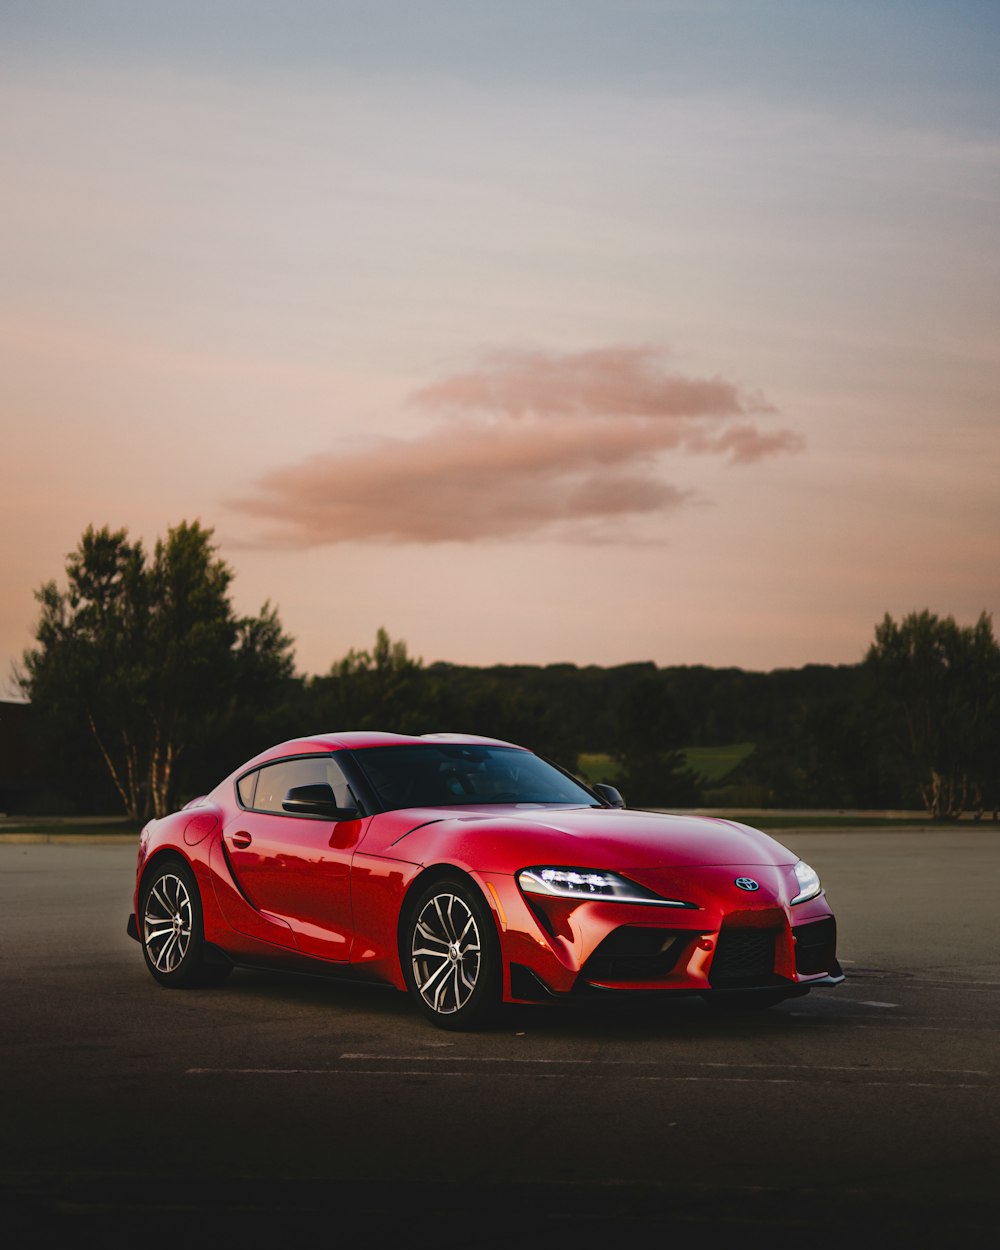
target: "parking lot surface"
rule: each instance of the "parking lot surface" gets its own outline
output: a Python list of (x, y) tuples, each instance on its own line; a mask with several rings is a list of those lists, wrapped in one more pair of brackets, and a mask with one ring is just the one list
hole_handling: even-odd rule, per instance
[(450, 1035), (427, 1024), (402, 996), (390, 991), (238, 970), (223, 989), (164, 991), (147, 975), (138, 946), (125, 936), (136, 850), (130, 845), (0, 845), (0, 1193), (15, 1245), (50, 1245), (55, 1236), (102, 1237), (104, 1244), (201, 1245), (232, 1235), (254, 1245), (298, 1235), (357, 1235), (407, 1246), (602, 1244), (625, 1237), (638, 1243), (741, 1244), (877, 1245), (891, 1235), (914, 1245), (954, 1245), (995, 1232), (994, 1193), (1000, 1166), (1000, 948), (996, 916), (1000, 832), (987, 828), (933, 833), (799, 833), (782, 839), (819, 870), (838, 918), (846, 984), (754, 1014), (719, 1013), (701, 1001), (509, 1009), (489, 1032)]

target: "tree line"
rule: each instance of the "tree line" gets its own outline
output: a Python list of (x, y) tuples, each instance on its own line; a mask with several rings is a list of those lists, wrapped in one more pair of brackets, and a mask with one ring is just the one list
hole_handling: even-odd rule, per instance
[[(582, 774), (581, 756), (610, 756), (611, 777), (634, 806), (923, 807), (935, 819), (987, 811), (995, 820), (1000, 799), (1000, 650), (987, 614), (968, 627), (926, 611), (880, 622), (863, 661), (853, 665), (814, 665), (765, 673), (703, 666), (660, 667), (650, 662), (607, 667), (566, 664), (479, 667), (423, 662), (381, 628), (370, 650), (351, 650), (319, 677), (296, 674), (292, 643), (270, 603), (254, 616), (238, 617), (229, 594), (234, 572), (218, 557), (211, 530), (185, 521), (147, 552), (123, 530), (88, 528), (66, 563), (64, 587), (48, 581), (36, 594), (40, 609), (33, 647), (25, 653), (18, 681), (32, 705), (32, 750), (44, 763), (44, 785), (33, 801), (78, 811), (108, 811), (115, 803), (137, 822), (205, 791), (249, 756), (277, 741), (310, 732), (378, 728), (407, 734), (451, 730), (483, 734), (523, 744)], [(688, 767), (684, 749), (746, 742), (754, 748), (720, 786)]]

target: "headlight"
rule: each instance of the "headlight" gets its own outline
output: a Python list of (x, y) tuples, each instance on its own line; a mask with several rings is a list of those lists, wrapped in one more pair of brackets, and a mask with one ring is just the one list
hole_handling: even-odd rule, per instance
[(518, 884), (526, 894), (577, 899), (602, 899), (614, 901), (686, 908), (695, 906), (689, 903), (661, 898), (650, 890), (613, 872), (561, 867), (544, 866), (525, 869), (517, 874)]
[(799, 860), (795, 865), (794, 872), (799, 888), (799, 893), (790, 901), (793, 905), (812, 898), (820, 894), (821, 886), (819, 877), (815, 870), (803, 861)]

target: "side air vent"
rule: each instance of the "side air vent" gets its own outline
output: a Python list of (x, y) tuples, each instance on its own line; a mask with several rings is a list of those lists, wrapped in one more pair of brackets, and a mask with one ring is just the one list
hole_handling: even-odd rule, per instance
[(602, 983), (620, 983), (657, 980), (664, 977), (672, 971), (691, 934), (673, 929), (648, 928), (635, 926), (623, 926), (610, 933), (597, 947), (581, 971), (581, 980)]
[(796, 972), (804, 975), (828, 972), (839, 976), (840, 970), (836, 957), (836, 922), (832, 916), (821, 920), (793, 928), (795, 944)]

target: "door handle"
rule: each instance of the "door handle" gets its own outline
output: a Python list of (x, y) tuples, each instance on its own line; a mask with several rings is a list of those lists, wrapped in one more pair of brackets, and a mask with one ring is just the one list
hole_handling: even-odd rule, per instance
[(249, 846), (252, 840), (251, 836), (248, 832), (242, 831), (238, 831), (231, 834), (231, 839), (234, 846), (241, 849)]

